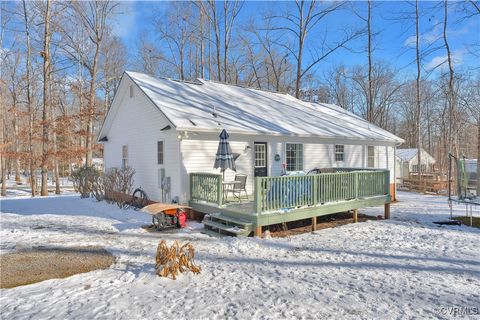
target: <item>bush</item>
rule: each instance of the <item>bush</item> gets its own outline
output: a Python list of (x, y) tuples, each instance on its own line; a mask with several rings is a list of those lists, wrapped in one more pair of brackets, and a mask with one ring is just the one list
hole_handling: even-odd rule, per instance
[(82, 198), (95, 197), (97, 201), (105, 200), (110, 203), (115, 203), (121, 208), (125, 208), (129, 206), (131, 201), (131, 194), (134, 182), (133, 177), (135, 173), (134, 169), (130, 167), (126, 167), (125, 169), (114, 168), (108, 169), (106, 174), (92, 166), (90, 167), (82, 167), (72, 172), (71, 179), (74, 185), (74, 189), (79, 192)]
[(97, 198), (100, 194), (98, 189), (102, 182), (101, 183), (102, 172), (91, 165), (90, 167), (82, 167), (77, 169), (72, 172), (71, 177), (72, 182), (73, 180), (74, 189), (80, 193), (81, 198), (86, 198), (91, 196), (95, 196), (98, 200), (102, 200)]
[(127, 167), (123, 169), (115, 168), (111, 168), (107, 170), (102, 179), (103, 185), (104, 194), (106, 194), (105, 199), (110, 203), (115, 202), (120, 208), (124, 208), (130, 205), (131, 197), (128, 197), (132, 192), (133, 187), (135, 170), (131, 167)]

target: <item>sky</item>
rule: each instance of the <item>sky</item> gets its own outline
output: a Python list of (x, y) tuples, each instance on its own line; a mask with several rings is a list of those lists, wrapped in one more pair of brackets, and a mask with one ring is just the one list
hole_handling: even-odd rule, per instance
[[(373, 30), (376, 34), (374, 38), (374, 60), (392, 62), (399, 73), (408, 76), (415, 72), (415, 37), (414, 20), (406, 21), (398, 18), (405, 12), (414, 10), (412, 3), (393, 1), (379, 2), (373, 1), (372, 24)], [(425, 74), (433, 70), (432, 76), (447, 66), (434, 68), (446, 58), (446, 51), (442, 48), (434, 50), (434, 48), (443, 46), (442, 34), (443, 30), (443, 10), (442, 3), (430, 1), (420, 1), (420, 8), (421, 15), (420, 20), (421, 45), (425, 51), (422, 57)], [(140, 35), (148, 32), (152, 27), (150, 22), (155, 14), (160, 14), (165, 11), (169, 4), (164, 1), (154, 1), (142, 2), (122, 1), (120, 9), (121, 13), (117, 18), (113, 28), (116, 35), (122, 38), (131, 50), (135, 50), (136, 42)], [(454, 10), (453, 6), (458, 7), (458, 2), (452, 5), (449, 12), (448, 35), (455, 66), (473, 72), (479, 72), (479, 61), (471, 54), (472, 48), (471, 43), (480, 41), (480, 17), (460, 21), (461, 15)], [(348, 8), (354, 7), (359, 14), (366, 15), (367, 3), (362, 1), (348, 2), (346, 9), (327, 17), (324, 22), (317, 27), (308, 36), (305, 59), (307, 62), (314, 54), (323, 36), (327, 35), (328, 41), (334, 41), (344, 27), (354, 28), (363, 26), (362, 21), (353, 15)], [(351, 44), (351, 50), (338, 50), (316, 68), (315, 73), (326, 72), (334, 66), (341, 64), (348, 66), (357, 65), (366, 65), (367, 61), (364, 51), (366, 46), (366, 38), (362, 38)], [(238, 18), (238, 26), (244, 25), (252, 18), (260, 22), (262, 13), (274, 6), (286, 10), (292, 10), (293, 2), (253, 1), (246, 1)], [(155, 37), (153, 32), (150, 37)]]

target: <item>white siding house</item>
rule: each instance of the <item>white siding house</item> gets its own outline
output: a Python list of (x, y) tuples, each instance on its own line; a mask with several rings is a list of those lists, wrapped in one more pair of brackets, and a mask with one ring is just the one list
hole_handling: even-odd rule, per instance
[[(276, 176), (281, 175), (286, 164), (290, 170), (308, 171), (315, 168), (342, 167), (367, 167), (389, 169), (392, 186), (395, 180), (395, 149), (403, 140), (334, 105), (303, 102), (289, 95), (200, 80), (193, 82), (185, 82), (168, 79), (158, 79), (139, 73), (125, 72), (100, 132), (99, 139), (104, 145), (104, 169), (126, 165), (135, 168), (135, 187), (141, 186), (151, 199), (165, 202), (176, 201), (187, 203), (189, 199), (189, 183), (188, 174), (192, 172), (205, 172), (220, 173), (213, 166), (221, 130), (226, 129), (230, 136), (229, 141), (233, 153), (241, 154), (236, 161), (237, 173), (247, 173), (247, 191), (252, 192), (255, 173)], [(233, 179), (235, 173), (227, 169), (226, 180)], [(265, 165), (265, 171), (260, 167), (255, 168), (255, 163)], [(266, 161), (255, 159), (264, 155)], [(266, 145), (265, 154), (261, 153)]]
[[(401, 178), (408, 178), (411, 171), (412, 172), (418, 172), (418, 156), (417, 158), (418, 149), (414, 148), (407, 149), (396, 149), (396, 161), (397, 183), (401, 183)], [(420, 168), (422, 172), (431, 172), (436, 161), (432, 156), (423, 149), (421, 149), (421, 164)]]

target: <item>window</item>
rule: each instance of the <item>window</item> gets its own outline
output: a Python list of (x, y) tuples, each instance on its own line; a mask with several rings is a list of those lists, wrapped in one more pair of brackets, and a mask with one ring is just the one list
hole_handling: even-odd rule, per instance
[[(426, 164), (421, 164), (420, 166), (421, 172), (426, 172)], [(413, 165), (412, 167), (412, 171), (414, 172), (418, 172), (418, 165)]]
[(254, 144), (255, 150), (255, 167), (257, 168), (262, 167), (262, 168), (266, 166), (266, 144), (262, 143), (256, 143)]
[(157, 144), (157, 164), (163, 164), (164, 162), (164, 141), (158, 141)]
[(367, 155), (367, 167), (372, 168), (376, 167), (375, 166), (375, 147), (373, 146), (368, 146)]
[(344, 145), (335, 145), (335, 161), (344, 161)]
[(122, 169), (125, 169), (128, 165), (128, 147), (127, 145), (123, 145), (122, 148)]
[(299, 171), (303, 170), (303, 144), (299, 144), (287, 143), (286, 146), (286, 170), (289, 171)]
[(133, 98), (134, 96), (134, 88), (132, 84), (131, 86), (130, 84), (129, 89), (130, 98)]

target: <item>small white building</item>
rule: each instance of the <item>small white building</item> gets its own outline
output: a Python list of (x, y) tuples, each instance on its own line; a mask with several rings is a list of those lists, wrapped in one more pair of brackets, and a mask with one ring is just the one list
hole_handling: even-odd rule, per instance
[[(135, 187), (142, 187), (151, 199), (166, 202), (177, 200), (181, 203), (187, 203), (189, 199), (189, 183), (188, 174), (192, 172), (203, 172), (220, 173), (213, 167), (221, 130), (226, 129), (230, 136), (229, 141), (233, 152), (241, 155), (236, 159), (237, 173), (248, 174), (247, 191), (251, 192), (255, 176), (277, 176), (281, 174), (285, 165), (287, 171), (308, 171), (315, 168), (337, 167), (382, 168), (390, 170), (390, 184), (394, 189), (395, 175), (395, 147), (404, 141), (400, 138), (335, 105), (303, 102), (287, 94), (265, 91), (199, 79), (193, 82), (180, 81), (169, 79), (159, 79), (140, 73), (125, 71), (99, 134), (99, 139), (104, 145), (104, 169), (126, 165), (135, 168)], [(234, 172), (227, 170), (226, 179), (233, 179)]]
[[(419, 172), (417, 153), (418, 155), (418, 148), (409, 148), (407, 149), (396, 149), (396, 163), (397, 181), (400, 183), (401, 178), (407, 178), (411, 172)], [(422, 148), (420, 157), (421, 162), (420, 171), (423, 172), (432, 172), (435, 163), (435, 159), (428, 153)]]

